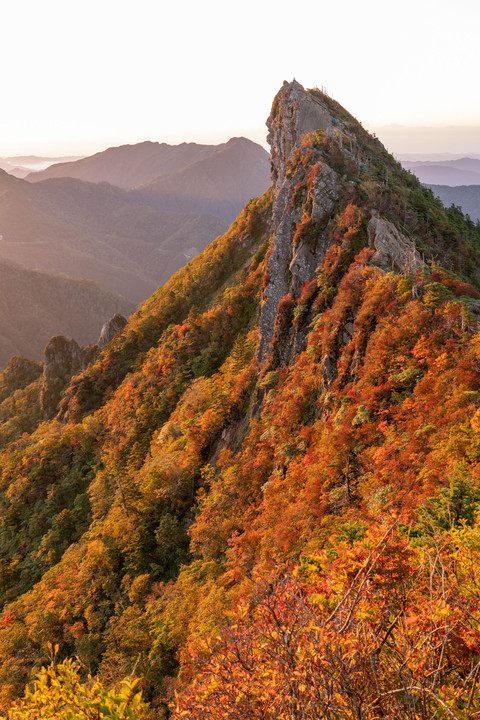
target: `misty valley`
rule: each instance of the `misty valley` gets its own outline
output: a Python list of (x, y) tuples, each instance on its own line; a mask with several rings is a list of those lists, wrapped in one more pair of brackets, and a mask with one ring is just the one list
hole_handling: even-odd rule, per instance
[(0, 717), (14, 719), (339, 720), (474, 718), (480, 715), (480, 439), (480, 159), (473, 157), (404, 159), (395, 157), (328, 93), (286, 81), (275, 96), (267, 122), (269, 150), (241, 136), (216, 145), (143, 142), (115, 147), (85, 157), (6, 157), (0, 165)]

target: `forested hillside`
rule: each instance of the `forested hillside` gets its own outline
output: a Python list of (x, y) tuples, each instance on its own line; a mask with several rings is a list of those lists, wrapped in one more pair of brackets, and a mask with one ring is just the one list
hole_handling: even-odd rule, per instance
[[(52, 421), (15, 425), (35, 401), (35, 374), (21, 382), (0, 378), (8, 440), (2, 450), (0, 481), (0, 699), (5, 717), (34, 718), (67, 706), (80, 717), (129, 717), (224, 720), (424, 718), (474, 718), (480, 711), (479, 551), (480, 453), (480, 344), (478, 339), (480, 228), (454, 208), (447, 210), (335, 101), (317, 90), (306, 91), (296, 82), (283, 84), (268, 119), (273, 185), (261, 198), (251, 201), (230, 228), (146, 301), (94, 364), (70, 381)], [(39, 672), (37, 683), (21, 701), (27, 681)]]
[(432, 191), (444, 204), (447, 207), (453, 204), (461, 208), (464, 214), (468, 214), (473, 221), (480, 221), (480, 185), (463, 185), (452, 187), (445, 185), (428, 185)]
[(103, 324), (118, 312), (129, 316), (135, 308), (134, 304), (123, 297), (106, 291), (91, 281), (74, 279), (61, 275), (53, 275), (37, 270), (28, 269), (10, 261), (0, 258), (0, 369), (4, 368), (13, 354), (39, 361), (43, 359), (43, 350), (52, 336), (61, 334), (74, 338), (84, 345), (97, 341)]
[(51, 274), (61, 273), (73, 278), (91, 280), (109, 292), (121, 295), (137, 306), (181, 267), (227, 227), (226, 223), (218, 217), (188, 213), (159, 212), (131, 197), (123, 190), (104, 183), (97, 184), (69, 178), (55, 178), (34, 184), (11, 176), (0, 170), (0, 257), (30, 268), (35, 268)]

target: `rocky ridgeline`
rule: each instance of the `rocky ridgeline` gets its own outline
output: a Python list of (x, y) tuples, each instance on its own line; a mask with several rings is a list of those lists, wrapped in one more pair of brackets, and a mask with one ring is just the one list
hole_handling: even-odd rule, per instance
[(59, 404), (65, 389), (68, 385), (72, 377), (85, 370), (87, 366), (97, 360), (104, 346), (114, 338), (125, 327), (127, 320), (118, 313), (103, 325), (97, 344), (80, 347), (74, 339), (67, 340), (63, 335), (55, 336), (51, 338), (44, 350), (45, 360), (39, 398), (41, 408), (46, 419), (52, 419), (57, 413)]
[[(365, 167), (368, 159), (363, 152), (356, 131), (364, 133), (360, 125), (339, 106), (319, 91), (306, 91), (297, 81), (285, 82), (274, 100), (271, 114), (267, 121), (268, 141), (271, 146), (271, 173), (274, 204), (273, 211), (273, 237), (269, 259), (260, 322), (260, 338), (258, 357), (261, 362), (266, 357), (276, 333), (279, 302), (288, 295), (297, 301), (304, 285), (313, 279), (324, 258), (330, 243), (330, 235), (337, 213), (355, 193), (355, 186), (337, 166), (354, 165), (357, 172)], [(423, 262), (412, 241), (373, 209), (368, 222), (369, 243), (374, 252), (371, 262), (381, 267), (402, 271), (407, 267), (414, 271), (423, 266)], [(277, 351), (281, 362), (289, 362), (304, 347), (306, 333), (294, 328), (289, 343), (279, 342)], [(330, 154), (318, 149), (319, 142), (330, 149)]]

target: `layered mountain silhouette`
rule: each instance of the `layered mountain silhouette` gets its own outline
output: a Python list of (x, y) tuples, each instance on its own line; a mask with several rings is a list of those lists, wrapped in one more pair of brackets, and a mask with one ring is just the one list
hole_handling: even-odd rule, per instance
[[(75, 712), (120, 712), (139, 717), (205, 720), (300, 718), (455, 718), (469, 720), (480, 713), (479, 673), (480, 419), (480, 228), (455, 209), (449, 211), (332, 97), (287, 81), (275, 97), (267, 123), (271, 148), (272, 188), (249, 202), (231, 226), (141, 305), (81, 373), (61, 362), (61, 385), (49, 388), (48, 415), (39, 411), (40, 370), (16, 359), (0, 379), (0, 711), (16, 717), (54, 716), (64, 694)], [(34, 691), (24, 693), (33, 669), (49, 663), (46, 647), (58, 653)], [(64, 358), (76, 355), (74, 344), (58, 340), (49, 347), (53, 356), (62, 345)], [(144, 708), (130, 681), (135, 675), (149, 708)], [(83, 684), (85, 667), (96, 677)], [(9, 703), (23, 697), (13, 712)], [(113, 693), (125, 690), (117, 704)]]
[(53, 273), (64, 273), (68, 276), (93, 280), (107, 290), (124, 296), (137, 304), (146, 298), (194, 255), (205, 248), (212, 239), (226, 229), (225, 221), (211, 215), (159, 212), (130, 196), (125, 191), (105, 183), (95, 184), (69, 178), (54, 179), (34, 184), (11, 176), (0, 170), (0, 256), (21, 264)]
[(250, 197), (262, 194), (269, 183), (269, 165), (267, 153), (257, 144), (245, 138), (233, 138), (223, 145), (216, 147), (214, 151), (185, 167), (166, 173), (139, 186), (134, 191), (135, 196), (159, 210), (168, 210), (180, 212), (206, 212), (220, 217), (228, 222), (233, 221)]
[(442, 202), (446, 206), (455, 205), (461, 208), (464, 213), (469, 215), (471, 219), (476, 221), (480, 220), (480, 184), (472, 185), (459, 185), (454, 187), (446, 185), (432, 185), (427, 185), (432, 191)]
[(33, 172), (39, 172), (48, 167), (60, 162), (71, 162), (79, 159), (83, 156), (46, 157), (42, 156), (27, 155), (25, 156), (13, 156), (4, 158), (0, 158), (0, 168), (17, 177), (22, 178)]
[(75, 162), (57, 164), (41, 172), (29, 174), (26, 178), (33, 183), (49, 178), (71, 177), (92, 182), (106, 182), (124, 189), (133, 191), (133, 196), (157, 209), (178, 212), (206, 213), (218, 216), (230, 223), (249, 199), (262, 193), (269, 184), (269, 169), (268, 154), (260, 145), (240, 136), (220, 145), (205, 145), (186, 143), (174, 146), (150, 142), (112, 148)]
[(452, 186), (480, 184), (480, 159), (466, 157), (453, 160), (427, 161), (402, 161), (403, 167), (416, 175), (422, 183), (430, 185), (445, 185)]
[(148, 142), (114, 148), (74, 162), (57, 163), (46, 170), (28, 175), (27, 182), (0, 171), (0, 257), (48, 272), (93, 280), (109, 291), (123, 295), (136, 303), (143, 300), (217, 236), (225, 231), (247, 200), (265, 190), (269, 181), (268, 155), (260, 146), (244, 138), (234, 138), (220, 146), (185, 143), (177, 146)]
[(91, 344), (97, 341), (104, 323), (118, 312), (129, 316), (136, 306), (124, 298), (109, 293), (90, 281), (83, 281), (61, 276), (57, 276), (34, 270), (30, 270), (4, 259), (0, 259), (0, 368), (4, 367), (12, 355), (21, 355), (29, 359), (42, 360), (44, 348), (52, 335), (62, 334), (76, 339), (83, 345)]
[(71, 177), (91, 182), (107, 182), (127, 190), (146, 183), (162, 175), (180, 170), (214, 153), (218, 146), (192, 143), (184, 143), (177, 145), (147, 141), (137, 144), (112, 147), (88, 157), (75, 161), (56, 164), (40, 172), (30, 173), (27, 180), (34, 182), (50, 178)]

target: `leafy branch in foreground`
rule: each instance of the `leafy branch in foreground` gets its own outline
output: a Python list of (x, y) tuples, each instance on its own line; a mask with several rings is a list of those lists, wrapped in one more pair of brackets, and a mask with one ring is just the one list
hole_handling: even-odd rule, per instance
[(107, 690), (98, 679), (88, 676), (86, 681), (82, 681), (80, 673), (81, 667), (78, 661), (68, 659), (57, 665), (54, 660), (48, 667), (40, 668), (32, 687), (27, 687), (25, 698), (12, 705), (7, 716), (11, 720), (92, 720), (139, 720), (147, 708), (141, 697), (141, 692), (134, 692), (139, 679), (128, 678), (122, 681), (117, 689)]
[(414, 548), (392, 527), (385, 534), (371, 533), (353, 546), (340, 542), (317, 558), (307, 558), (303, 568), (294, 575), (285, 574), (255, 593), (249, 602), (240, 606), (231, 624), (216, 637), (192, 649), (193, 686), (178, 694), (173, 717), (191, 720), (313, 720), (320, 717), (329, 720), (372, 720), (383, 717), (413, 720), (437, 718), (463, 720), (479, 716), (480, 700), (478, 688), (480, 635), (478, 605), (479, 572), (472, 564), (471, 549), (479, 544), (480, 528), (464, 528), (433, 537), (428, 547)]

